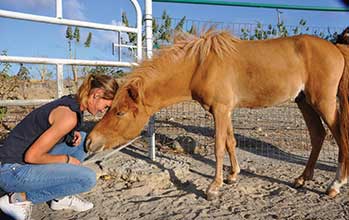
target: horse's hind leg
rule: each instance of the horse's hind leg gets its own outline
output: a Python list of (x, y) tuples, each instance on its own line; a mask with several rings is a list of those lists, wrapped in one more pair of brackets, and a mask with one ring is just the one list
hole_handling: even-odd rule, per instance
[(323, 98), (318, 101), (313, 102), (312, 106), (317, 110), (329, 128), (334, 137), (339, 148), (338, 166), (337, 171), (336, 177), (335, 179), (329, 188), (327, 192), (330, 197), (334, 197), (339, 193), (340, 189), (347, 181), (347, 176), (345, 160), (348, 158), (343, 158), (345, 154), (343, 152), (343, 148), (341, 141), (339, 114), (338, 107), (337, 109), (336, 95), (331, 96), (322, 94), (324, 96), (317, 96)]
[(295, 179), (295, 187), (300, 187), (304, 185), (306, 180), (311, 180), (313, 177), (315, 165), (322, 147), (326, 134), (325, 130), (321, 121), (320, 117), (316, 111), (312, 107), (312, 106), (307, 103), (305, 97), (303, 93), (302, 93), (297, 97), (296, 102), (304, 118), (307, 127), (309, 132), (311, 143), (312, 149), (307, 163), (302, 175)]
[(234, 183), (236, 181), (237, 177), (237, 176), (240, 172), (240, 168), (236, 157), (236, 151), (235, 153), (236, 147), (236, 140), (234, 136), (232, 124), (230, 122), (230, 126), (229, 124), (227, 131), (226, 148), (230, 158), (231, 167), (230, 172), (227, 178), (227, 183), (230, 184)]

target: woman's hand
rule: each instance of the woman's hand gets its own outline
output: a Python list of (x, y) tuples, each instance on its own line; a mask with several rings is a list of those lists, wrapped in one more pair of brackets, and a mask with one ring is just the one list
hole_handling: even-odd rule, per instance
[(69, 156), (69, 164), (78, 165), (80, 165), (81, 162), (77, 159), (75, 157)]
[(72, 141), (73, 145), (73, 146), (77, 146), (80, 145), (82, 139), (81, 134), (79, 131), (75, 131), (74, 134), (73, 143)]

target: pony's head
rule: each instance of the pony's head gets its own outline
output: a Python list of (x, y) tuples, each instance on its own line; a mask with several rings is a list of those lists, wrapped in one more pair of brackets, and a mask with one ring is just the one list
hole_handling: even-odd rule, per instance
[(86, 149), (90, 152), (94, 152), (117, 147), (123, 144), (137, 136), (143, 128), (151, 115), (148, 115), (143, 103), (143, 97), (142, 86), (139, 80), (131, 81), (122, 86), (117, 93), (109, 110), (99, 122), (98, 122), (89, 135), (86, 142)]

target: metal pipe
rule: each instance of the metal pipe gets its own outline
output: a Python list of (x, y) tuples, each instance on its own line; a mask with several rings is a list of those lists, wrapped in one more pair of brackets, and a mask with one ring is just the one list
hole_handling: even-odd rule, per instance
[(0, 106), (32, 106), (41, 105), (52, 101), (55, 99), (32, 99), (30, 100), (0, 100)]
[[(149, 60), (152, 56), (153, 43), (152, 36), (152, 0), (145, 0), (145, 11), (146, 39), (146, 55)], [(150, 159), (154, 161), (156, 159), (155, 156), (155, 116), (153, 115), (150, 119), (148, 123), (148, 127), (147, 132), (149, 147), (149, 152), (148, 152)]]
[(146, 54), (148, 59), (152, 57), (153, 41), (152, 36), (153, 38), (152, 29), (152, 0), (146, 0), (145, 5), (145, 23), (146, 27), (145, 31), (146, 37)]
[(56, 0), (56, 17), (57, 19), (61, 19), (63, 18), (62, 5), (62, 0)]
[(77, 26), (81, 27), (98, 29), (102, 30), (127, 32), (138, 33), (139, 29), (137, 28), (132, 28), (121, 26), (110, 25), (97, 23), (81, 21), (66, 19), (61, 19), (45, 16), (34, 15), (30, 14), (17, 12), (2, 10), (0, 10), (0, 17), (3, 17), (17, 19), (33, 21), (47, 23), (62, 25), (66, 25)]
[(57, 83), (57, 96), (58, 98), (63, 96), (63, 64), (57, 64), (56, 67)]
[(3, 62), (23, 63), (40, 64), (55, 64), (72, 65), (93, 66), (115, 66), (128, 67), (132, 67), (139, 64), (136, 63), (123, 62), (111, 61), (107, 61), (87, 60), (83, 60), (75, 59), (77, 60), (63, 59), (51, 58), (35, 57), (31, 57), (9, 56), (0, 56), (0, 61)]
[(136, 10), (137, 20), (137, 25), (136, 29), (137, 37), (137, 58), (136, 56), (137, 62), (139, 62), (141, 61), (143, 57), (142, 50), (142, 13), (141, 8), (137, 0), (131, 0)]
[(153, 2), (174, 3), (200, 4), (207, 5), (233, 6), (242, 7), (264, 8), (279, 9), (300, 10), (320, 11), (335, 12), (348, 12), (349, 8), (328, 7), (314, 6), (301, 6), (297, 5), (277, 4), (260, 3), (248, 2), (235, 2), (216, 0), (153, 0)]

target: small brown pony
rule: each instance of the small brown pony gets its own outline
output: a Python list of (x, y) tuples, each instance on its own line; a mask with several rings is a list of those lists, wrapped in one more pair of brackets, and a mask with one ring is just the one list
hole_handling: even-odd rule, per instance
[[(303, 115), (310, 134), (312, 148), (310, 157), (303, 173), (295, 181), (296, 186), (303, 186), (306, 180), (312, 179), (315, 165), (325, 137), (325, 131), (321, 119), (327, 124), (339, 147), (339, 153), (337, 174), (327, 193), (332, 197), (338, 194), (341, 186), (347, 182), (348, 170), (348, 116), (349, 74), (348, 70), (349, 54), (349, 49), (340, 45), (334, 45), (327, 41), (313, 36), (304, 35), (268, 40), (245, 41), (237, 39), (225, 31), (209, 30), (200, 37), (185, 35), (176, 38), (174, 45), (160, 50), (158, 54), (151, 59), (143, 62), (137, 67), (118, 91), (109, 110), (88, 136), (87, 149), (93, 152), (118, 146), (137, 136), (152, 115), (164, 107), (187, 100), (196, 100), (208, 111), (213, 114), (215, 125), (215, 147), (216, 167), (214, 180), (207, 189), (207, 198), (212, 199), (218, 195), (219, 190), (223, 183), (223, 159), (226, 149), (230, 157), (231, 169), (226, 182), (231, 183), (235, 181), (240, 170), (235, 153), (236, 142), (231, 121), (231, 112), (234, 108), (243, 107), (255, 108), (271, 106), (295, 99)], [(339, 105), (337, 105), (337, 94), (339, 98)]]

